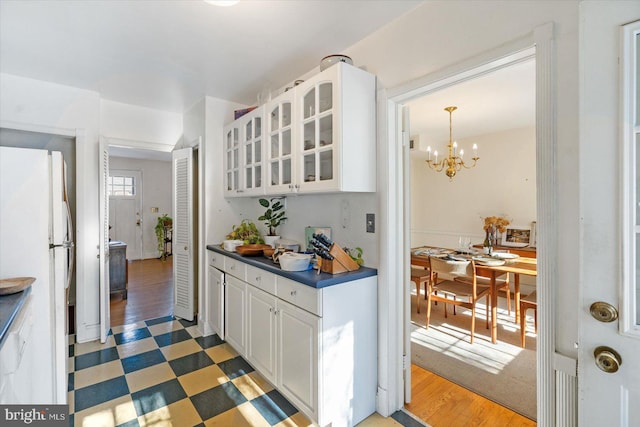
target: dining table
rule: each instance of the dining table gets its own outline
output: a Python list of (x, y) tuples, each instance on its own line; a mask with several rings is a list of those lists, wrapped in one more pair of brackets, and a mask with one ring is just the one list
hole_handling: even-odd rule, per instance
[[(520, 275), (537, 276), (537, 259), (526, 257), (518, 256), (511, 259), (495, 258), (496, 260), (505, 262), (486, 263), (476, 260), (475, 264), (476, 268), (476, 274), (482, 277), (486, 277), (490, 279), (490, 304), (491, 314), (490, 318), (491, 328), (491, 340), (493, 344), (497, 343), (497, 313), (498, 301), (497, 278), (503, 275), (510, 273), (514, 275), (514, 288), (515, 320), (518, 324), (521, 313), (519, 309), (520, 297)], [(441, 248), (429, 246), (422, 246), (411, 249), (411, 265), (416, 266), (420, 266), (426, 268), (430, 267), (429, 256), (439, 255), (454, 254), (458, 257), (472, 259), (474, 255), (446, 248)], [(482, 258), (489, 257), (489, 255), (482, 255)]]

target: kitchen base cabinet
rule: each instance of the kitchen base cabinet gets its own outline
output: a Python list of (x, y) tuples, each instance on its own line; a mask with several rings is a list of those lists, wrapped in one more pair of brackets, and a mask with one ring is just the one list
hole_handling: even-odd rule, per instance
[(224, 298), (226, 330), (226, 341), (287, 399), (318, 426), (353, 426), (375, 412), (377, 387), (377, 275), (368, 275), (321, 287), (314, 287), (291, 279), (292, 275), (281, 275), (250, 260), (245, 261), (236, 255), (221, 255), (213, 250), (216, 260), (209, 263), (223, 270), (226, 284)]
[(247, 284), (233, 276), (227, 275), (225, 279), (225, 324), (226, 328), (225, 339), (236, 351), (242, 355), (246, 355), (246, 323), (247, 316), (246, 314)]
[(207, 326), (207, 330), (204, 335), (208, 335), (214, 333), (218, 335), (221, 339), (225, 339), (224, 330), (224, 273), (211, 265), (208, 266), (208, 287), (206, 312)]
[(249, 363), (253, 365), (266, 379), (272, 383), (276, 383), (276, 336), (277, 298), (252, 286), (248, 286), (247, 330), (247, 352), (246, 356)]
[(321, 318), (285, 302), (279, 300), (277, 313), (278, 329), (278, 349), (277, 353), (279, 360), (277, 385), (283, 394), (289, 398), (291, 402), (315, 420), (319, 419), (318, 402), (318, 364), (319, 354), (318, 349)]

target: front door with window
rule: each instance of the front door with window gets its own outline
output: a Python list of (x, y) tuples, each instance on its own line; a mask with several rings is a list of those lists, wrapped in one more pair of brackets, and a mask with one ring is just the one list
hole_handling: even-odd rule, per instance
[[(585, 64), (582, 69), (581, 108), (581, 144), (580, 175), (581, 197), (581, 273), (579, 278), (581, 285), (579, 319), (579, 417), (578, 424), (586, 426), (639, 426), (640, 422), (640, 282), (640, 152), (639, 75), (640, 21), (623, 26), (621, 35), (616, 34), (616, 23), (627, 22), (630, 17), (640, 18), (640, 7), (635, 7), (635, 15), (621, 9), (595, 3), (584, 6), (585, 27), (591, 30), (584, 32)], [(599, 67), (588, 67), (588, 63), (597, 63)], [(622, 49), (611, 49), (621, 44)]]
[(108, 188), (109, 192), (109, 214), (110, 230), (109, 234), (111, 239), (125, 242), (127, 245), (126, 259), (130, 260), (138, 260), (143, 258), (142, 253), (143, 244), (142, 239), (142, 175), (140, 171), (132, 170), (114, 170), (110, 170), (109, 184)]

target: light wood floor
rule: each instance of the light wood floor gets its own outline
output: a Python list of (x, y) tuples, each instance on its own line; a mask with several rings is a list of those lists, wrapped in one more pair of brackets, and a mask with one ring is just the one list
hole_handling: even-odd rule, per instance
[[(433, 427), (478, 426), (500, 427), (505, 426), (536, 426), (535, 422), (419, 367), (412, 365), (412, 403), (405, 406), (407, 410)], [(152, 259), (128, 262), (128, 299), (124, 300), (118, 295), (111, 296), (111, 326), (117, 326), (169, 315), (173, 312), (173, 286), (172, 259), (168, 258), (165, 262), (158, 259)]]
[(117, 326), (165, 316), (172, 314), (173, 308), (173, 289), (172, 258), (168, 257), (165, 261), (154, 259), (128, 261), (128, 299), (124, 299), (118, 294), (112, 295), (110, 303), (111, 313), (111, 326)]
[(412, 365), (412, 403), (404, 405), (407, 410), (433, 427), (463, 427), (472, 426), (503, 427), (510, 426), (519, 427), (536, 426), (535, 422), (445, 379), (415, 365)]

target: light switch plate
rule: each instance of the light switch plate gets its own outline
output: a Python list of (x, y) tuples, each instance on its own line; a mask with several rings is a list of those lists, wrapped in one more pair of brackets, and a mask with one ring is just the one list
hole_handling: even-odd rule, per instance
[(371, 213), (367, 213), (366, 216), (366, 232), (370, 233), (374, 233), (375, 231), (375, 214)]

